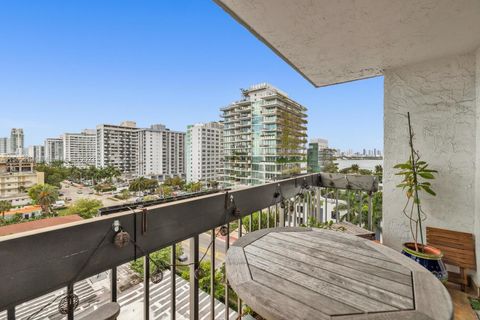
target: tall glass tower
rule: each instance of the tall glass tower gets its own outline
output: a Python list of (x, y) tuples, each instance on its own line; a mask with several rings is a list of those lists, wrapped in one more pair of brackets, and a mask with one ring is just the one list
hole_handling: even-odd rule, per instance
[(225, 186), (248, 185), (256, 185), (265, 183), (281, 177), (293, 174), (306, 173), (307, 164), (306, 159), (306, 126), (307, 122), (306, 108), (288, 97), (287, 94), (268, 84), (264, 83), (242, 90), (242, 99), (231, 104), (221, 109), (224, 120), (224, 163), (223, 182)]

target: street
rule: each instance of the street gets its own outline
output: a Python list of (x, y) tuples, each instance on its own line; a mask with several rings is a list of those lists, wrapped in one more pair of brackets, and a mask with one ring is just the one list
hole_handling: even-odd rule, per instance
[[(207, 251), (210, 245), (211, 241), (211, 234), (204, 233), (199, 235), (199, 253), (200, 259), (205, 255), (204, 261), (210, 261), (211, 254), (212, 248)], [(217, 236), (215, 243), (215, 267), (217, 268), (221, 267), (225, 259), (225, 241)], [(190, 256), (190, 240), (182, 241), (182, 245), (184, 252), (187, 256)]]

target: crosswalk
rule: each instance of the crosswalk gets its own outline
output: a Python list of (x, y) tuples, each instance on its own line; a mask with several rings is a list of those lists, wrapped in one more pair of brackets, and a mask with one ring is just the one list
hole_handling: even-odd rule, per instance
[[(95, 277), (75, 283), (74, 291), (81, 301), (75, 312), (75, 316), (81, 316), (89, 313), (100, 306), (108, 302), (110, 296), (108, 274), (104, 273), (102, 277)], [(46, 306), (43, 310), (31, 319), (38, 319), (54, 320), (67, 319), (58, 312), (58, 304), (66, 292), (65, 288), (37, 298), (16, 307), (16, 319), (24, 320), (41, 308)], [(165, 271), (163, 280), (157, 284), (150, 283), (150, 319), (170, 319), (171, 313), (170, 303), (171, 297), (171, 290), (170, 286), (171, 272)], [(140, 283), (118, 294), (118, 299), (121, 309), (119, 320), (136, 319), (143, 319), (143, 283)], [(176, 318), (180, 320), (189, 319), (189, 282), (176, 275)], [(199, 295), (199, 319), (210, 319), (210, 295), (200, 290)], [(225, 319), (225, 305), (219, 301), (215, 299), (215, 319)], [(127, 265), (118, 267), (119, 276), (132, 274)], [(229, 319), (236, 319), (237, 315), (234, 310), (229, 309)], [(6, 313), (0, 313), (0, 320), (6, 320)]]
[[(166, 271), (163, 281), (158, 284), (150, 283), (150, 293), (151, 315), (153, 319), (170, 319), (171, 311), (170, 305), (171, 293), (170, 287), (171, 273)], [(122, 308), (122, 315), (117, 319), (121, 320), (126, 319), (139, 319), (131, 316), (142, 316), (143, 310), (143, 283), (136, 286), (121, 296), (118, 301)], [(179, 276), (176, 276), (176, 319), (189, 319), (189, 283)], [(210, 315), (210, 296), (201, 290), (199, 296), (199, 319), (209, 319)], [(224, 304), (215, 299), (215, 319), (225, 319), (225, 308)], [(229, 313), (230, 319), (236, 319), (236, 312), (229, 308)]]
[[(16, 319), (27, 319), (38, 310), (47, 305), (43, 310), (30, 319), (43, 319), (56, 320), (63, 319), (66, 317), (58, 312), (58, 305), (63, 296), (66, 294), (66, 289), (62, 289), (42, 296), (20, 305), (16, 307)], [(102, 290), (95, 291), (87, 280), (75, 283), (74, 290), (75, 294), (79, 297), (80, 303), (79, 307), (76, 312), (81, 313), (93, 305), (99, 302), (99, 299), (102, 295)], [(0, 320), (6, 320), (6, 314), (0, 316)]]

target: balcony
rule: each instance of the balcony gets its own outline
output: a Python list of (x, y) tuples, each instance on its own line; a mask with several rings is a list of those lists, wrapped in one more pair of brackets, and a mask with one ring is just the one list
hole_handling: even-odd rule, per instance
[[(377, 222), (371, 201), (373, 194), (377, 189), (377, 180), (370, 176), (351, 176), (346, 179), (342, 174), (311, 174), (259, 186), (232, 191), (221, 191), (194, 198), (165, 203), (146, 203), (142, 209), (138, 205), (131, 207), (112, 207), (107, 210), (109, 214), (101, 217), (42, 230), (0, 238), (0, 249), (2, 289), (0, 293), (0, 310), (7, 310), (8, 319), (27, 317), (49, 302), (49, 298), (58, 299), (33, 319), (56, 313), (58, 301), (68, 293), (80, 296), (79, 306), (75, 309), (67, 303), (66, 312), (69, 319), (87, 314), (97, 307), (112, 301), (120, 302), (122, 313), (136, 312), (136, 317), (158, 317), (158, 307), (175, 319), (175, 314), (193, 319), (210, 314), (224, 318), (226, 312), (235, 318), (235, 306), (230, 300), (230, 308), (225, 307), (210, 293), (215, 291), (214, 284), (209, 293), (199, 290), (199, 279), (195, 276), (201, 262), (200, 240), (209, 242), (207, 248), (212, 274), (223, 261), (218, 258), (218, 247), (222, 247), (223, 254), (236, 239), (252, 230), (252, 219), (249, 220), (249, 226), (238, 229), (233, 233), (225, 231), (246, 217), (253, 217), (253, 212), (260, 212), (258, 216), (260, 229), (278, 226), (296, 227), (306, 223), (309, 217), (322, 221), (331, 220), (350, 220), (367, 229), (373, 230)], [(129, 272), (124, 264), (143, 257), (145, 266), (152, 263), (145, 257), (160, 249), (180, 245), (186, 241), (189, 252), (190, 283), (178, 277), (172, 277), (181, 263), (176, 264), (177, 257), (172, 255), (172, 264), (164, 269), (165, 279), (158, 284), (151, 282), (158, 278), (158, 273), (151, 273), (147, 266), (144, 271), (146, 280), (136, 290), (141, 308), (132, 306), (123, 292), (119, 293), (120, 279)], [(353, 208), (338, 205), (343, 201), (337, 196), (342, 189), (347, 193), (362, 193), (369, 209), (365, 216), (356, 214)], [(109, 285), (109, 299), (101, 299), (91, 280), (104, 277)], [(115, 225), (119, 226), (132, 237), (121, 249), (114, 244)], [(283, 210), (280, 205), (281, 199), (289, 199), (296, 210)], [(172, 299), (184, 295), (188, 288), (188, 303)], [(158, 289), (168, 295), (170, 299), (158, 300)], [(305, 200), (300, 200), (299, 194), (305, 194)], [(219, 234), (220, 229), (226, 233), (224, 237)]]

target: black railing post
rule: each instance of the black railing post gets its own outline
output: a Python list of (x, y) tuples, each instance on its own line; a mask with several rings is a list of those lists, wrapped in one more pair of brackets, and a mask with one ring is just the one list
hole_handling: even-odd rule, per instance
[(144, 256), (144, 320), (149, 320), (150, 304), (150, 263), (149, 256), (148, 254)]
[(210, 264), (210, 319), (213, 320), (215, 319), (215, 272), (216, 272), (215, 268), (215, 264), (216, 236), (215, 229), (211, 229), (211, 241)]
[(10, 306), (7, 310), (7, 320), (15, 320), (15, 306), (11, 307)]
[(171, 314), (171, 320), (175, 320), (176, 318), (176, 244), (172, 245), (171, 248), (171, 299), (170, 304)]
[(111, 282), (111, 301), (113, 302), (117, 302), (117, 267), (113, 267), (111, 270), (110, 278)]
[(67, 286), (67, 319), (69, 320), (73, 320), (74, 318), (74, 301), (73, 297), (74, 291), (74, 284), (72, 283)]
[(199, 320), (199, 283), (198, 279), (200, 274), (199, 269), (199, 234), (190, 239), (190, 271), (189, 275), (190, 281), (189, 305), (190, 309), (190, 320)]
[[(228, 271), (226, 267), (225, 265), (225, 267), (225, 294), (225, 320), (229, 320), (229, 285), (228, 280), (226, 274)], [(225, 224), (227, 228), (227, 232), (225, 244), (225, 255), (227, 254), (230, 244), (230, 223)]]

